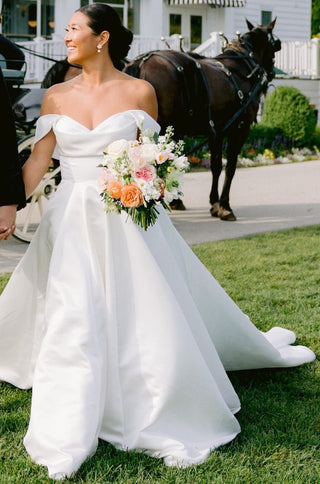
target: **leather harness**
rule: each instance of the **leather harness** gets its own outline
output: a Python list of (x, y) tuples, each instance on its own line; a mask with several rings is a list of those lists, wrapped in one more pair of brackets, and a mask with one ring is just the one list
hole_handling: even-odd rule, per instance
[[(256, 60), (252, 51), (245, 55), (230, 46), (219, 58), (230, 58), (235, 59), (237, 55), (244, 61), (251, 72), (245, 77), (247, 79), (256, 78), (254, 83), (246, 98), (236, 79), (232, 72), (221, 62), (215, 58), (211, 59), (205, 58), (207, 62), (221, 70), (227, 77), (233, 85), (239, 101), (240, 107), (221, 129), (219, 129), (219, 134), (223, 135), (227, 130), (242, 114), (253, 100), (257, 99), (268, 83), (266, 73)], [(182, 81), (183, 87), (183, 95), (188, 114), (193, 117), (193, 112), (191, 100), (192, 99), (190, 90), (184, 67), (173, 57), (162, 51), (152, 51), (135, 59), (140, 61), (139, 70), (142, 66), (151, 56), (157, 56), (166, 59), (178, 72)], [(212, 113), (210, 89), (208, 80), (202, 67), (196, 58), (184, 53), (188, 58), (192, 60), (197, 70), (200, 74), (205, 89), (208, 105), (208, 121), (210, 134), (214, 139), (217, 135)], [(233, 56), (225, 56), (226, 51), (232, 51)]]

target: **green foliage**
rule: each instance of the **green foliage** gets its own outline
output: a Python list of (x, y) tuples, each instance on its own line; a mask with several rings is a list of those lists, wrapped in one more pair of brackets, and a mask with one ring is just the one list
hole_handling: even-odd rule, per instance
[(315, 133), (314, 131), (313, 137), (311, 142), (312, 148), (314, 148), (318, 151), (320, 151), (320, 126), (316, 126)]
[(293, 144), (293, 140), (285, 137), (281, 128), (272, 126), (268, 126), (262, 123), (251, 125), (249, 136), (241, 150), (240, 154), (241, 156), (253, 159), (256, 155), (262, 153), (267, 149), (271, 149), (275, 156), (280, 156), (285, 155), (288, 150), (292, 148)]
[[(242, 428), (241, 434), (229, 445), (216, 449), (204, 464), (183, 469), (166, 467), (161, 461), (139, 453), (118, 451), (111, 445), (101, 441), (96, 454), (85, 462), (75, 476), (64, 481), (69, 484), (296, 484), (315, 484), (320, 482), (319, 401), (320, 365), (318, 360), (308, 365), (287, 369), (266, 369), (228, 373), (233, 385), (241, 400), (242, 409), (237, 416)], [(320, 226), (264, 234), (239, 239), (208, 243), (195, 246), (194, 251), (241, 308), (261, 330), (266, 331), (274, 324), (292, 329), (296, 332), (299, 344), (308, 345), (319, 355), (320, 309), (319, 241), (320, 230)], [(28, 426), (31, 392), (18, 389), (6, 383), (0, 383), (0, 484), (53, 484), (54, 480), (49, 479), (45, 468), (32, 463), (23, 446), (22, 440)], [(0, 275), (0, 282), (4, 285), (8, 278)]]
[(265, 101), (262, 119), (262, 123), (267, 126), (276, 127), (281, 129), (285, 137), (290, 138), (294, 141), (297, 146), (302, 146), (309, 145), (312, 139), (316, 125), (316, 117), (314, 111), (310, 105), (308, 98), (297, 89), (290, 86), (278, 86), (272, 93), (268, 94)]
[(312, 8), (311, 27), (311, 35), (313, 36), (317, 36), (319, 35), (316, 35), (320, 33), (320, 5), (319, 0), (312, 0)]

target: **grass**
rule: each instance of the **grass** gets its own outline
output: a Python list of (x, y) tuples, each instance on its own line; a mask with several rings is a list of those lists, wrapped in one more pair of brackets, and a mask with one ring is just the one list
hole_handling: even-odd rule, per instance
[[(289, 369), (231, 372), (229, 376), (242, 402), (242, 411), (237, 415), (243, 431), (231, 444), (216, 450), (204, 464), (185, 469), (167, 468), (160, 461), (140, 454), (119, 452), (106, 442), (100, 442), (96, 455), (84, 463), (75, 477), (63, 481), (68, 483), (91, 484), (209, 484), (315, 484), (320, 482), (320, 428), (319, 405), (320, 372), (319, 360), (311, 364)], [(320, 226), (259, 235), (240, 239), (202, 244), (194, 247), (195, 252), (236, 302), (250, 317), (260, 329), (267, 330), (273, 325), (280, 325), (294, 330), (298, 337), (298, 343), (307, 345), (320, 355), (320, 256), (319, 252)], [(54, 482), (47, 478), (46, 470), (32, 463), (23, 447), (22, 440), (28, 425), (31, 392), (19, 390), (3, 382), (0, 387), (0, 484), (42, 484)], [(0, 277), (0, 287), (4, 287), (8, 279), (7, 275)]]

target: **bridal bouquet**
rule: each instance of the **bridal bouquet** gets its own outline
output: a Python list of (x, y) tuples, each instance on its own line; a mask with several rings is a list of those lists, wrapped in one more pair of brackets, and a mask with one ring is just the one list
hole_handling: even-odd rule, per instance
[(183, 155), (183, 141), (176, 142), (172, 139), (173, 129), (170, 125), (163, 136), (159, 136), (156, 132), (149, 130), (142, 132), (138, 140), (130, 141), (122, 139), (113, 142), (107, 146), (104, 152), (104, 163), (100, 165), (103, 169), (99, 181), (102, 191), (101, 196), (107, 212), (118, 212), (125, 211), (131, 216), (133, 221), (146, 230), (149, 226), (154, 224), (159, 213), (156, 206), (161, 205), (167, 209), (169, 208), (167, 204), (182, 195), (181, 189), (184, 173), (189, 165), (187, 157)]

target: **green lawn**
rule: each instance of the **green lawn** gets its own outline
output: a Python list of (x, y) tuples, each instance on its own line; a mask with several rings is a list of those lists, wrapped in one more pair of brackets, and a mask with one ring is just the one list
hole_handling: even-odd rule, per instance
[[(233, 372), (229, 375), (242, 403), (242, 411), (237, 415), (243, 431), (232, 443), (213, 452), (205, 464), (186, 469), (166, 468), (161, 461), (139, 454), (118, 452), (110, 445), (101, 441), (96, 455), (85, 463), (75, 477), (63, 482), (89, 484), (107, 483), (126, 484), (193, 484), (197, 483), (246, 484), (308, 484), (320, 482), (320, 377), (319, 360), (315, 363), (292, 369)], [(254, 236), (236, 240), (202, 244), (194, 247), (195, 252), (242, 309), (246, 312), (260, 329), (267, 330), (273, 325), (279, 325), (295, 330), (299, 343), (307, 345), (320, 355), (320, 226)], [(41, 484), (54, 482), (47, 478), (46, 470), (32, 463), (25, 452), (22, 442), (28, 423), (31, 392), (18, 390), (8, 384), (1, 383), (0, 391), (0, 484)], [(4, 286), (8, 277), (2, 276), (0, 280), (0, 291)]]

